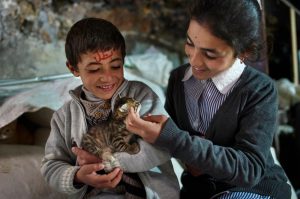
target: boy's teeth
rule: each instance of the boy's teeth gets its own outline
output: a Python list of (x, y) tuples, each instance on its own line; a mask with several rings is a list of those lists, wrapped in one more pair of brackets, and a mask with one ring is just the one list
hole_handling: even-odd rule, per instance
[(99, 86), (100, 88), (107, 89), (113, 87), (110, 85), (107, 85), (103, 86)]

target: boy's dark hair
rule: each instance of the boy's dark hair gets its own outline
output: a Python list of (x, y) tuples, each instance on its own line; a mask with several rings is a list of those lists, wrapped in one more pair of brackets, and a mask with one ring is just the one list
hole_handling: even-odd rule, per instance
[(76, 69), (78, 69), (77, 65), (81, 60), (81, 55), (88, 52), (104, 51), (111, 50), (111, 49), (116, 50), (120, 49), (123, 59), (125, 58), (126, 52), (125, 42), (124, 38), (120, 32), (117, 27), (110, 22), (106, 20), (98, 18), (84, 18), (74, 24), (69, 31), (66, 38), (65, 49), (66, 57), (69, 63)]
[(250, 57), (254, 60), (259, 58), (260, 51), (263, 46), (261, 35), (262, 35), (261, 28), (261, 13), (259, 3), (255, 0), (194, 0), (189, 9), (190, 19), (194, 19), (200, 24), (208, 27), (212, 34), (217, 37), (225, 41), (235, 50), (236, 56), (240, 55), (239, 54), (247, 52)]

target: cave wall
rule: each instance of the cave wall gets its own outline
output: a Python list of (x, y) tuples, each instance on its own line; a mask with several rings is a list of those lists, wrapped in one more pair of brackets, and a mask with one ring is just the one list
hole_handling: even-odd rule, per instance
[(133, 51), (136, 40), (153, 43), (158, 43), (174, 50), (182, 51), (186, 25), (185, 2), (182, 0), (149, 1), (127, 0), (102, 0), (102, 1), (90, 0), (1, 0), (0, 5), (0, 66), (1, 68), (0, 79), (14, 79), (31, 78), (37, 76), (52, 75), (66, 73), (64, 47), (64, 41), (67, 33), (72, 24), (84, 17), (101, 17), (109, 20), (117, 26), (124, 35), (127, 41), (127, 49), (129, 54)]

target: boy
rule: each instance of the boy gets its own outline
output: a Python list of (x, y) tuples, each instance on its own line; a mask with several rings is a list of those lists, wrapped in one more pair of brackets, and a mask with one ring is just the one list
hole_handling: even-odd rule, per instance
[[(140, 115), (165, 113), (163, 107), (157, 95), (147, 86), (143, 83), (124, 79), (123, 66), (125, 54), (125, 41), (118, 29), (111, 23), (103, 19), (87, 18), (79, 21), (72, 26), (67, 36), (65, 47), (67, 62), (67, 66), (74, 76), (81, 78), (83, 84), (70, 92), (72, 99), (54, 113), (51, 123), (51, 132), (45, 147), (45, 156), (42, 163), (41, 171), (49, 185), (73, 198), (93, 197), (98, 198), (124, 198), (124, 196), (111, 191), (120, 183), (122, 176), (129, 172), (134, 182), (131, 190), (126, 190), (131, 198), (179, 198), (179, 185), (168, 154), (140, 140), (139, 141), (141, 149), (137, 155), (122, 153), (115, 154), (121, 165), (121, 168), (116, 168), (110, 173), (103, 175), (95, 173), (104, 168), (101, 160), (80, 149), (82, 135), (87, 132), (88, 128), (107, 119), (117, 98), (125, 96), (132, 97), (141, 102), (142, 107), (140, 111)], [(75, 142), (79, 147), (74, 147)]]

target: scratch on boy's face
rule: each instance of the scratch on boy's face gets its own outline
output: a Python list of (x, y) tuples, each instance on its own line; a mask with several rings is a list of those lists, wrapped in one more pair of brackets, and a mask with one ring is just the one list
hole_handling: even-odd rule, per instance
[(98, 51), (95, 53), (95, 57), (94, 57), (96, 61), (96, 62), (101, 63), (101, 61), (106, 59), (112, 57), (113, 53), (113, 51), (111, 50), (107, 51), (103, 52), (105, 51)]

